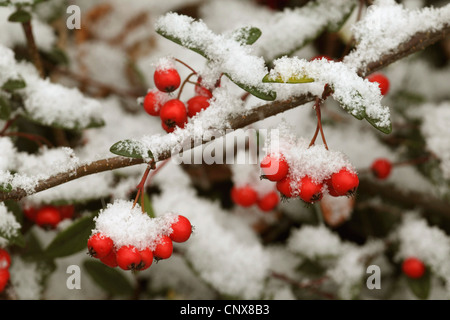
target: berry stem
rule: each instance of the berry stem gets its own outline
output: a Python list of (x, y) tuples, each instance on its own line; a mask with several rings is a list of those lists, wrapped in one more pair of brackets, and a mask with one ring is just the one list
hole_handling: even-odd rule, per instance
[(177, 99), (179, 100), (181, 96), (183, 89), (185, 85), (189, 80), (191, 77), (197, 74), (194, 70), (193, 72), (188, 75), (181, 85), (179, 91), (177, 95)]
[(324, 100), (325, 100), (330, 96), (332, 92), (332, 88), (327, 84), (326, 84), (322, 93), (321, 97), (316, 97), (314, 106), (312, 107), (315, 109), (317, 118), (317, 123), (316, 130), (313, 137), (310, 142), (309, 147), (310, 147), (314, 144), (319, 132), (321, 133), (322, 140), (325, 146), (326, 150), (329, 150), (326, 141), (322, 126), (321, 117), (321, 106)]
[(9, 127), (17, 120), (18, 116), (19, 115), (17, 115), (12, 118), (8, 119), (4, 126), (0, 132), (0, 136), (3, 136)]
[(176, 58), (174, 58), (174, 60), (182, 64), (192, 71), (195, 75), (196, 74), (198, 73), (190, 66), (186, 63)]
[(151, 169), (154, 169), (154, 164), (152, 161), (152, 164), (148, 164), (146, 169), (143, 175), (141, 180), (137, 186), (136, 185), (137, 192), (132, 208), (134, 208), (140, 196), (141, 198), (141, 208), (143, 213), (145, 213), (144, 202), (144, 187), (148, 176)]

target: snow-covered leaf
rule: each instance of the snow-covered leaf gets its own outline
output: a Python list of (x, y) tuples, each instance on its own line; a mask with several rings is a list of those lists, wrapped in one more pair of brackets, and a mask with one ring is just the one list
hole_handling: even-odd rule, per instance
[(94, 228), (95, 224), (94, 225), (93, 215), (87, 215), (77, 220), (64, 230), (60, 232), (46, 248), (45, 253), (48, 257), (55, 258), (68, 256), (78, 252), (86, 248), (88, 238), (91, 234), (91, 230)]
[[(239, 30), (232, 35), (232, 37), (214, 34), (203, 22), (194, 20), (190, 17), (180, 15), (172, 13), (164, 16), (159, 19), (156, 25), (156, 32), (162, 36), (205, 57), (208, 61), (220, 68), (220, 72), (224, 74), (234, 83), (244, 90), (261, 99), (271, 101), (275, 100), (276, 96), (276, 92), (262, 86), (261, 77), (255, 81), (255, 76), (260, 72), (264, 72), (264, 61), (260, 58), (251, 55), (244, 49), (245, 45), (254, 43), (260, 37), (260, 29), (248, 27)], [(259, 68), (258, 73), (250, 71), (252, 68)], [(241, 66), (240, 63), (245, 64)]]
[[(134, 158), (143, 158), (143, 147), (138, 141), (134, 141), (129, 139), (125, 139), (117, 142), (110, 147), (110, 151), (115, 154), (122, 156)], [(147, 153), (147, 157), (152, 158), (153, 158), (153, 154), (149, 150)]]
[(256, 42), (260, 37), (262, 33), (260, 29), (255, 27), (243, 27), (233, 32), (233, 36), (234, 40), (242, 44), (246, 45), (250, 45)]
[(9, 16), (8, 21), (13, 22), (24, 23), (30, 21), (31, 19), (32, 18), (30, 13), (24, 10), (20, 9), (19, 9)]
[(377, 85), (362, 78), (352, 69), (340, 62), (328, 61), (324, 59), (311, 61), (307, 61), (303, 59), (283, 57), (274, 61), (274, 68), (264, 77), (264, 81), (270, 81), (284, 83), (296, 83), (295, 79), (301, 80), (310, 78), (319, 83), (324, 85), (328, 84), (332, 90), (331, 94), (335, 100), (339, 102), (342, 108), (350, 114), (359, 120), (365, 119), (373, 126), (380, 131), (387, 134), (391, 132), (390, 109), (381, 105), (382, 96)]
[(120, 272), (116, 269), (110, 267), (98, 261), (92, 260), (85, 260), (83, 266), (89, 275), (95, 283), (96, 283), (107, 292), (112, 295), (117, 296), (130, 296), (133, 292), (133, 287), (126, 277)]

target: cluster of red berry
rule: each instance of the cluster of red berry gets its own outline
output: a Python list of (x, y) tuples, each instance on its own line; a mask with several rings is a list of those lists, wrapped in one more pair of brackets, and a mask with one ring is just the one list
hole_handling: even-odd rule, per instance
[(410, 257), (405, 259), (402, 263), (402, 270), (405, 275), (410, 278), (416, 279), (420, 278), (424, 275), (426, 271), (426, 267), (424, 263), (419, 259), (415, 257)]
[(284, 155), (280, 154), (269, 154), (261, 161), (260, 166), (263, 173), (263, 177), (272, 181), (276, 182), (276, 188), (285, 197), (290, 198), (298, 195), (304, 202), (313, 203), (322, 199), (324, 190), (327, 190), (331, 196), (351, 196), (355, 193), (359, 183), (359, 179), (356, 173), (347, 168), (343, 168), (337, 172), (333, 173), (330, 178), (323, 181), (316, 181), (308, 175), (305, 175), (295, 182), (293, 176), (290, 172), (290, 167)]
[(11, 264), (11, 258), (8, 252), (4, 249), (0, 248), (0, 292), (2, 292), (6, 286), (10, 278), (10, 275), (9, 268)]
[(98, 259), (106, 265), (113, 268), (118, 267), (124, 270), (141, 271), (150, 267), (154, 259), (156, 260), (167, 259), (172, 255), (173, 249), (173, 242), (181, 243), (188, 240), (192, 232), (192, 226), (189, 220), (184, 216), (178, 215), (171, 225), (171, 234), (161, 234), (154, 244), (141, 250), (132, 245), (124, 245), (117, 248), (113, 240), (108, 236), (101, 233), (94, 233), (88, 240), (87, 245), (90, 256)]
[[(185, 103), (178, 98), (170, 95), (181, 86), (181, 78), (177, 69), (173, 66), (167, 67), (165, 64), (164, 67), (157, 67), (154, 73), (154, 83), (156, 87), (148, 91), (142, 102), (142, 106), (147, 113), (152, 116), (159, 116), (161, 120), (161, 125), (166, 132), (173, 132), (177, 126), (183, 129), (188, 120), (204, 109), (208, 108), (210, 104), (209, 100), (212, 98), (212, 92), (200, 83), (203, 81), (199, 75), (195, 87), (195, 95)], [(216, 87), (220, 85), (217, 82)]]
[(45, 205), (41, 207), (37, 208), (32, 206), (23, 208), (23, 211), (27, 218), (34, 222), (39, 226), (47, 230), (53, 229), (57, 227), (60, 222), (65, 219), (71, 219), (73, 216), (75, 211), (75, 207), (69, 204), (67, 205), (61, 205), (57, 206), (53, 205)]
[(231, 198), (234, 203), (243, 207), (250, 207), (256, 204), (261, 211), (268, 212), (274, 209), (278, 205), (280, 198), (277, 192), (273, 191), (269, 191), (261, 196), (258, 193), (250, 184), (247, 184), (242, 186), (234, 186), (231, 190)]

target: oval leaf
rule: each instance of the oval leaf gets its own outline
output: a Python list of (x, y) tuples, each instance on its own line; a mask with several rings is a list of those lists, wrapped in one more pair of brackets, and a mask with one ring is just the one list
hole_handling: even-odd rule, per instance
[(121, 272), (116, 269), (109, 267), (98, 261), (94, 260), (86, 260), (83, 265), (87, 272), (91, 277), (97, 284), (111, 295), (115, 295), (130, 296), (133, 292), (133, 288), (129, 281), (127, 280)]
[(6, 91), (12, 91), (24, 88), (26, 85), (25, 81), (22, 79), (9, 79), (2, 85), (2, 89)]
[(27, 22), (31, 20), (31, 14), (28, 12), (24, 10), (20, 10), (20, 9), (10, 15), (8, 19), (8, 21), (13, 22), (23, 23)]
[(90, 215), (78, 219), (71, 225), (66, 229), (59, 233), (47, 247), (45, 250), (45, 254), (49, 257), (55, 258), (60, 257), (68, 256), (87, 248), (87, 241), (92, 232), (92, 229), (96, 226), (93, 219), (94, 215)]
[(238, 42), (245, 45), (250, 45), (256, 42), (260, 37), (262, 33), (261, 30), (255, 27), (243, 27), (233, 32), (233, 39)]
[[(110, 152), (122, 156), (141, 159), (143, 158), (142, 153), (143, 155), (143, 148), (141, 144), (137, 141), (126, 139), (127, 140), (122, 140), (117, 142), (113, 145), (110, 148)], [(150, 150), (148, 150), (147, 155), (149, 158), (153, 158), (153, 155)]]
[(421, 278), (415, 279), (407, 277), (407, 282), (409, 287), (414, 295), (418, 298), (423, 300), (428, 299), (430, 291), (431, 285), (431, 275), (429, 271), (427, 270), (423, 276)]

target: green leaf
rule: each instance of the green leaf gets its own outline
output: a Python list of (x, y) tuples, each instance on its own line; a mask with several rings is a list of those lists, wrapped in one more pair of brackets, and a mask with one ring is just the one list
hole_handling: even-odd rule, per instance
[(22, 79), (9, 79), (2, 85), (2, 89), (6, 91), (12, 91), (24, 88), (26, 87), (26, 82)]
[(281, 76), (271, 77), (270, 78), (270, 74), (266, 74), (262, 80), (262, 82), (267, 83), (287, 83), (291, 84), (306, 83), (314, 82), (314, 78), (310, 78), (306, 75), (291, 76), (291, 77), (286, 80), (288, 81), (283, 80)]
[(75, 221), (66, 229), (60, 232), (47, 247), (45, 250), (45, 254), (49, 257), (55, 258), (68, 256), (78, 252), (86, 248), (88, 238), (91, 234), (92, 230), (95, 226), (95, 224), (93, 219), (94, 215), (89, 215), (81, 218)]
[(0, 119), (5, 120), (9, 119), (11, 114), (11, 108), (7, 100), (0, 96)]
[(142, 195), (144, 198), (144, 208), (150, 218), (155, 218), (155, 214), (152, 203), (150, 199), (150, 198), (147, 193), (145, 193)]
[(156, 32), (167, 39), (179, 45), (189, 49), (199, 54), (208, 59), (208, 57), (202, 48), (194, 43), (184, 43), (177, 37), (170, 35), (169, 35), (162, 30), (160, 29), (156, 29)]
[(270, 101), (274, 101), (276, 98), (276, 92), (274, 91), (265, 92), (256, 87), (247, 85), (239, 82), (235, 80), (230, 76), (227, 74), (225, 74), (229, 79), (237, 85), (244, 90), (257, 97), (263, 100)]
[(379, 120), (373, 119), (371, 118), (366, 115), (365, 118), (373, 127), (377, 129), (383, 133), (388, 134), (392, 132), (392, 125), (390, 122), (388, 126), (381, 126), (377, 124), (377, 121)]
[[(110, 152), (122, 156), (141, 159), (143, 158), (142, 153), (143, 155), (143, 147), (140, 142), (131, 140), (129, 139), (125, 139), (127, 140), (122, 140), (117, 142), (110, 147)], [(148, 149), (147, 155), (148, 157), (153, 158), (153, 153), (149, 150)]]
[(13, 13), (9, 16), (8, 21), (13, 22), (24, 23), (30, 21), (31, 19), (32, 18), (30, 13), (24, 10), (20, 9), (19, 9)]
[(96, 282), (99, 286), (112, 295), (127, 296), (131, 296), (134, 290), (131, 284), (119, 270), (107, 266), (100, 261), (92, 260), (85, 260), (83, 264), (84, 267), (94, 282)]
[(414, 279), (415, 278), (406, 277), (408, 286), (414, 295), (419, 299), (425, 300), (428, 299), (430, 293), (431, 283), (431, 274), (429, 270), (427, 270), (424, 275), (420, 278)]
[(260, 37), (262, 33), (261, 30), (255, 27), (243, 27), (233, 32), (233, 39), (238, 42), (244, 45), (251, 45), (257, 41)]

